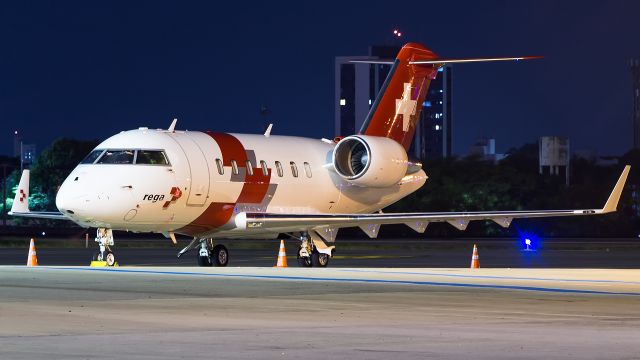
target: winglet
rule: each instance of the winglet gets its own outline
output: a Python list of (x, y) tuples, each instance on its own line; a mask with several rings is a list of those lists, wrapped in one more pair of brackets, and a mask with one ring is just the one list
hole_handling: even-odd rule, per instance
[(617, 211), (617, 206), (627, 179), (630, 169), (630, 165), (626, 165), (607, 201), (603, 208), (601, 209), (601, 213), (608, 213)]
[(10, 213), (24, 213), (29, 212), (28, 202), (29, 198), (29, 186), (30, 170), (24, 169), (14, 198)]

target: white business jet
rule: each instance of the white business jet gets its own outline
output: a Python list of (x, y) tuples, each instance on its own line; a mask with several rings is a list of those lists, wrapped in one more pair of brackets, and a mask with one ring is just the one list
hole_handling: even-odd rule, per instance
[(270, 128), (263, 134), (235, 134), (215, 132), (177, 131), (175, 120), (167, 130), (142, 128), (119, 133), (102, 142), (71, 173), (59, 189), (56, 199), (57, 212), (33, 212), (28, 209), (29, 170), (23, 172), (10, 214), (14, 216), (70, 220), (83, 227), (97, 228), (96, 240), (100, 247), (93, 258), (115, 264), (113, 230), (161, 233), (175, 241), (175, 234), (189, 235), (194, 239), (177, 256), (196, 248), (199, 266), (226, 266), (229, 260), (229, 250), (212, 239), (245, 238), (274, 238), (283, 233), (299, 239), (298, 259), (301, 266), (326, 267), (333, 253), (336, 234), (342, 227), (360, 227), (370, 238), (375, 238), (382, 224), (405, 224), (418, 232), (424, 232), (430, 222), (446, 222), (463, 231), (473, 220), (491, 220), (506, 228), (515, 218), (599, 215), (615, 211), (631, 167), (626, 166), (604, 207), (599, 209), (522, 211), (382, 213), (381, 209), (411, 194), (425, 184), (427, 176), (419, 163), (410, 161), (407, 154), (430, 82), (444, 64), (483, 61), (520, 60), (528, 58), (442, 59), (420, 44), (410, 43), (404, 46), (393, 61), (363, 61), (390, 64), (391, 70), (359, 133), (332, 140), (270, 135)]

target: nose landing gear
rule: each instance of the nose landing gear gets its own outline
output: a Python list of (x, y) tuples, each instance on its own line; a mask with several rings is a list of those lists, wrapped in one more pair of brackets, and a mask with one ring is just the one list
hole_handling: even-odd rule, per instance
[(116, 258), (110, 246), (114, 246), (114, 241), (113, 234), (111, 229), (102, 228), (98, 228), (97, 231), (95, 240), (99, 245), (99, 250), (95, 252), (92, 258), (93, 261), (104, 261), (107, 266), (111, 267), (116, 265)]

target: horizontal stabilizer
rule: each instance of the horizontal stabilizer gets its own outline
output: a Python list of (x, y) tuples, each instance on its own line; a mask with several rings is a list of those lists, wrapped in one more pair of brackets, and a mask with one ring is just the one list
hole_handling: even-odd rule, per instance
[(527, 60), (538, 59), (543, 58), (540, 56), (525, 56), (521, 57), (504, 57), (482, 58), (473, 58), (451, 59), (441, 59), (421, 60), (411, 61), (408, 63), (414, 65), (433, 64), (447, 64), (462, 63), (483, 62), (506, 61), (514, 61)]
[(354, 63), (371, 64), (394, 65), (394, 60), (351, 60), (350, 63)]

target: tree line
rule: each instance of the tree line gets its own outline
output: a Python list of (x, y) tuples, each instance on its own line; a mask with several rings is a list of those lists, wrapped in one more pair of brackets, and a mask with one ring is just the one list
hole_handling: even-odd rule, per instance
[[(600, 208), (604, 204), (624, 165), (632, 164), (632, 170), (621, 199), (618, 212), (603, 216), (554, 219), (517, 219), (509, 229), (504, 229), (491, 222), (472, 222), (466, 232), (461, 232), (447, 225), (433, 224), (427, 229), (426, 236), (512, 236), (520, 232), (534, 232), (540, 235), (553, 236), (639, 236), (640, 229), (640, 150), (633, 150), (620, 157), (619, 165), (600, 166), (594, 161), (574, 157), (571, 162), (570, 171), (571, 185), (565, 186), (564, 176), (540, 175), (538, 169), (538, 144), (529, 144), (510, 150), (507, 157), (496, 164), (475, 157), (438, 159), (425, 162), (423, 168), (429, 177), (426, 184), (421, 189), (387, 208), (385, 212), (414, 212), (513, 210), (590, 208)], [(99, 142), (63, 138), (55, 141), (38, 156), (31, 169), (31, 195), (29, 201), (31, 209), (38, 211), (56, 211), (55, 198), (58, 188), (73, 169)], [(14, 170), (10, 172), (6, 180), (7, 188), (6, 207), (10, 210), (20, 177), (18, 162), (14, 159), (4, 158), (5, 163), (12, 163)]]

